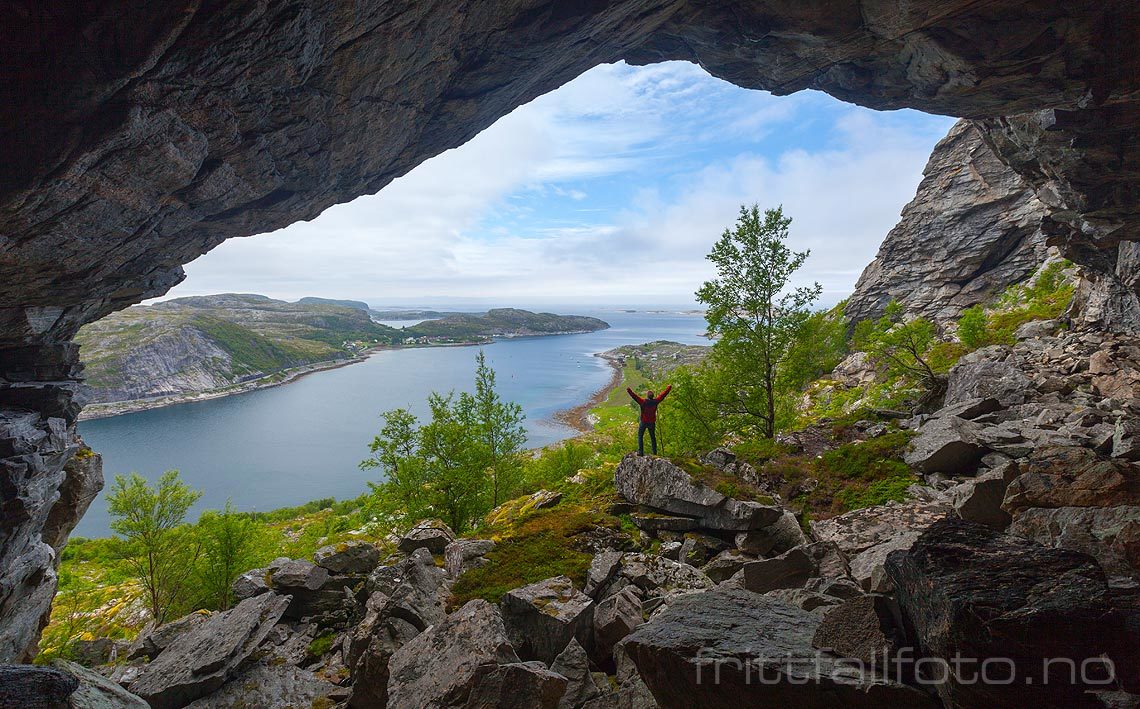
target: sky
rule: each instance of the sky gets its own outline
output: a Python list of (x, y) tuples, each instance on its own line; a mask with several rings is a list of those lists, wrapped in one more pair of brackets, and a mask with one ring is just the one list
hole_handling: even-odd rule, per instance
[(909, 110), (878, 112), (844, 103), (816, 91), (783, 97), (735, 87), (684, 61), (639, 67), (618, 64), (598, 66), (556, 90), (516, 109), (467, 143), (423, 163), (376, 194), (330, 208), (315, 219), (263, 235), (230, 240), (185, 267), (189, 277), (165, 297), (230, 292), (257, 293), (290, 301), (308, 295), (363, 300), (376, 307), (431, 304), (538, 305), (545, 303), (693, 305), (693, 292), (715, 273), (705, 255), (725, 228), (733, 225), (741, 205), (781, 206), (792, 220), (789, 245), (812, 252), (796, 282), (823, 285), (822, 306), (844, 299), (913, 194), (931, 150), (954, 120)]

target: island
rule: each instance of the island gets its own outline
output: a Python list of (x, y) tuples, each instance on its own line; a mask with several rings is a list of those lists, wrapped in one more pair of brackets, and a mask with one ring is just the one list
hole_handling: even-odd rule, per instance
[(607, 322), (586, 316), (538, 313), (512, 308), (492, 309), (484, 313), (446, 313), (400, 329), (376, 322), (384, 316), (363, 302), (307, 297), (293, 303), (253, 294), (220, 294), (173, 299), (146, 306), (135, 306), (83, 327), (77, 337), (92, 398), (82, 418), (98, 418), (190, 401), (209, 399), (281, 384), (313, 372), (361, 361), (372, 351), (383, 348), (485, 344), (500, 338), (586, 333), (608, 328)]

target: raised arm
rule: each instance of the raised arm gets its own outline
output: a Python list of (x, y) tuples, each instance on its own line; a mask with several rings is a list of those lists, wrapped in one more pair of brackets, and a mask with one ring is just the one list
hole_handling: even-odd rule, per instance
[(644, 403), (644, 399), (636, 394), (630, 387), (627, 387), (627, 392), (639, 405)]
[(670, 392), (672, 388), (672, 385), (668, 385), (665, 389), (657, 398), (657, 402), (663, 401)]

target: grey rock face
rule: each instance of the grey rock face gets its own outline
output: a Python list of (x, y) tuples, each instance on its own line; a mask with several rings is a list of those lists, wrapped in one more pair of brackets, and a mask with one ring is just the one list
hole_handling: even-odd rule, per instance
[(372, 543), (357, 541), (351, 541), (345, 543), (323, 547), (317, 550), (314, 555), (314, 560), (318, 566), (322, 567), (333, 573), (368, 574), (379, 564), (379, 550)]
[(291, 665), (258, 663), (229, 680), (220, 690), (187, 705), (188, 709), (247, 709), (253, 707), (306, 707), (319, 706), (319, 702), (337, 689), (335, 685), (318, 677), (312, 672)]
[(436, 566), (430, 553), (422, 547), (395, 566), (377, 568), (369, 578), (368, 584), (371, 594), (367, 600), (364, 618), (351, 631), (346, 649), (345, 661), (354, 683), (351, 707), (384, 707), (388, 699), (389, 660), (394, 653), (422, 631), (445, 620), (447, 616), (445, 606), (450, 586), (448, 574)]
[[(638, 628), (622, 645), (661, 707), (727, 706), (866, 707), (934, 707), (934, 703), (924, 694), (912, 688), (867, 676), (862, 681), (835, 674), (837, 657), (812, 648), (812, 639), (821, 621), (821, 616), (740, 589), (720, 589), (678, 600), (656, 619)], [(756, 681), (762, 670), (765, 682)], [(712, 680), (719, 668), (718, 681)]]
[(904, 454), (904, 461), (909, 465), (927, 473), (964, 474), (975, 470), (982, 457), (989, 450), (979, 437), (982, 427), (975, 422), (952, 416), (934, 418), (922, 425), (917, 436), (913, 439), (911, 449)]
[(388, 695), (390, 707), (421, 707), (461, 705), (472, 695), (482, 677), (500, 665), (520, 662), (507, 636), (503, 621), (496, 607), (480, 599), (471, 601), (439, 623), (417, 636), (395, 652), (389, 663)]
[[(70, 709), (149, 709), (149, 705), (139, 697), (129, 692), (116, 683), (95, 672), (75, 663), (62, 660), (57, 660), (52, 663), (53, 668), (63, 671), (75, 678), (80, 683), (70, 698)], [(0, 706), (4, 706), (1, 700)]]
[(898, 534), (926, 528), (946, 515), (950, 509), (945, 503), (935, 502), (909, 501), (901, 503), (892, 501), (884, 505), (856, 510), (825, 520), (812, 522), (813, 534), (821, 541), (832, 541), (845, 553), (853, 554), (890, 540)]
[(575, 639), (571, 641), (550, 667), (551, 671), (566, 678), (567, 685), (558, 705), (560, 709), (576, 709), (606, 693), (594, 680), (590, 667), (589, 659), (585, 650)]
[(410, 554), (421, 548), (427, 549), (431, 554), (443, 554), (448, 544), (456, 540), (454, 533), (446, 524), (439, 520), (426, 520), (419, 523), (401, 537), (398, 543), (398, 549), (405, 554)]
[(1068, 549), (1085, 553), (1095, 558), (1110, 577), (1130, 578), (1140, 582), (1140, 506), (1126, 505), (1111, 507), (1083, 507), (1031, 508), (1020, 511), (1009, 529), (1011, 534), (1031, 539), (1047, 546)]
[(901, 616), (896, 604), (890, 598), (880, 595), (865, 595), (848, 600), (826, 612), (813, 637), (813, 645), (818, 648), (830, 650), (841, 656), (853, 658), (886, 669), (889, 660), (905, 642), (905, 634), (900, 625)]
[(761, 555), (772, 553), (783, 553), (795, 547), (809, 542), (794, 514), (789, 511), (784, 511), (780, 518), (772, 524), (759, 530), (738, 533), (735, 538), (736, 547), (741, 551), (748, 554)]
[(1001, 470), (993, 470), (982, 474), (971, 480), (965, 481), (947, 491), (958, 516), (967, 521), (981, 523), (998, 530), (1004, 530), (1011, 521), (1009, 514), (1001, 508), (1008, 483)]
[(501, 604), (504, 623), (513, 646), (522, 658), (539, 660), (549, 665), (565, 648), (572, 638), (585, 647), (592, 647), (592, 628), (594, 604), (590, 597), (575, 588), (567, 576), (559, 576), (510, 591), (503, 596)]
[(151, 659), (157, 656), (180, 637), (211, 617), (209, 613), (199, 612), (190, 614), (155, 628), (148, 627), (142, 631), (128, 650), (128, 659), (135, 659), (143, 657)]
[(941, 323), (956, 319), (964, 308), (991, 300), (1007, 286), (1029, 276), (1046, 255), (1045, 236), (1040, 224), (1048, 209), (1038, 198), (1033, 188), (996, 156), (972, 121), (959, 121), (933, 150), (915, 197), (903, 210), (899, 223), (887, 234), (874, 261), (863, 272), (844, 311), (853, 322), (881, 316), (889, 300), (896, 299), (910, 311)]
[(1032, 382), (1020, 368), (1008, 362), (987, 359), (983, 350), (965, 356), (952, 368), (947, 377), (947, 389), (944, 402), (945, 407), (971, 400), (991, 398), (995, 399), (1006, 408), (1024, 402), (1032, 386)]
[(556, 709), (567, 688), (568, 680), (561, 675), (551, 671), (540, 661), (501, 664), (480, 677), (477, 685), (464, 705), (473, 709), (513, 709), (517, 707), (533, 707), (537, 709)]
[(285, 612), (291, 599), (287, 596), (265, 594), (243, 601), (229, 611), (212, 616), (175, 640), (130, 683), (128, 689), (144, 699), (155, 709), (176, 709), (217, 690), (238, 671)]
[(597, 603), (593, 617), (593, 644), (594, 656), (603, 660), (611, 658), (614, 647), (634, 629), (644, 622), (641, 599), (631, 585)]
[(950, 706), (1080, 706), (1088, 703), (1084, 691), (1095, 687), (1064, 681), (1045, 681), (1043, 658), (1078, 658), (1076, 662), (1108, 656), (1115, 665), (1116, 677), (1126, 688), (1138, 682), (1136, 637), (1113, 609), (1104, 574), (1092, 557), (1073, 551), (1053, 549), (954, 518), (948, 518), (929, 527), (909, 551), (890, 555), (887, 568), (895, 585), (899, 605), (920, 640), (922, 652), (933, 657), (1002, 658), (1021, 681), (1005, 684), (959, 681), (953, 677), (935, 687), (944, 703)]
[(761, 593), (783, 588), (800, 588), (810, 578), (818, 574), (817, 566), (811, 556), (802, 548), (795, 548), (775, 558), (756, 561), (744, 565), (744, 587), (750, 591)]
[(615, 485), (619, 493), (629, 501), (678, 515), (697, 518), (700, 527), (717, 530), (743, 531), (762, 528), (777, 522), (784, 512), (777, 506), (734, 500), (696, 481), (685, 471), (662, 458), (642, 457), (631, 454), (622, 459), (615, 473)]
[(445, 564), (448, 573), (451, 577), (456, 578), (467, 570), (484, 565), (488, 561), (482, 557), (496, 546), (495, 542), (491, 540), (475, 540), (459, 539), (447, 545), (444, 552)]
[(77, 678), (71, 674), (56, 668), (48, 668), (29, 665), (0, 665), (0, 707), (16, 709), (67, 709), (69, 705), (69, 698), (79, 685)]

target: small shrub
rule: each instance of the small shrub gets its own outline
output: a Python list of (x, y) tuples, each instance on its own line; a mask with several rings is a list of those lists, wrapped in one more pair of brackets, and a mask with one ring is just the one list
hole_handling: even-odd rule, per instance
[(884, 504), (889, 501), (903, 501), (907, 498), (906, 489), (916, 481), (912, 476), (904, 475), (874, 481), (863, 489), (850, 489), (844, 490), (837, 494), (837, 498), (846, 510), (854, 510)]

